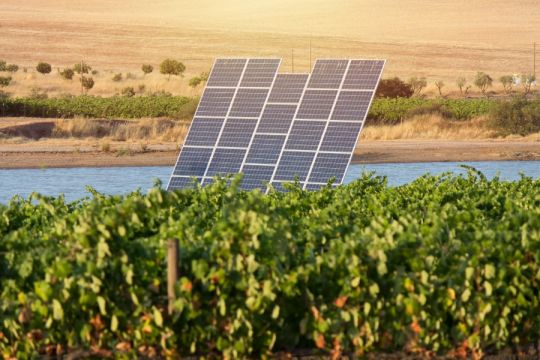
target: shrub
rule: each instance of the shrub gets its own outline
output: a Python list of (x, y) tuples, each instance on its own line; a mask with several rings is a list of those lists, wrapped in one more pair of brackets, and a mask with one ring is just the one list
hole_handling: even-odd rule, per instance
[(411, 97), (414, 93), (411, 85), (403, 81), (397, 77), (393, 77), (395, 78), (381, 80), (377, 89), (376, 93), (376, 97), (383, 98), (396, 98), (400, 97), (407, 98)]
[(184, 64), (183, 63), (173, 59), (165, 59), (160, 65), (160, 73), (166, 75), (168, 75), (168, 81), (172, 75), (178, 76), (183, 74), (186, 68)]
[(521, 84), (523, 88), (525, 95), (529, 94), (531, 91), (532, 85), (535, 84), (536, 80), (536, 76), (533, 74), (525, 74), (521, 75)]
[(427, 86), (427, 81), (425, 77), (417, 78), (419, 77), (412, 77), (408, 82), (412, 89), (414, 95), (419, 96), (424, 88)]
[(13, 73), (17, 72), (19, 70), (19, 66), (15, 64), (10, 64), (6, 66), (5, 71)]
[(487, 74), (483, 72), (478, 72), (475, 79), (474, 84), (479, 88), (481, 92), (485, 95), (488, 88), (492, 86), (493, 79)]
[(61, 77), (67, 80), (72, 80), (75, 73), (73, 69), (67, 68), (60, 72)]
[(122, 81), (123, 78), (122, 73), (116, 73), (112, 78), (112, 79), (114, 82), (118, 82)]
[(44, 74), (49, 74), (52, 70), (52, 68), (50, 64), (44, 62), (41, 62), (36, 66), (36, 70), (40, 73), (46, 75)]
[(510, 101), (501, 102), (496, 106), (492, 112), (491, 117), (493, 125), (498, 128), (502, 135), (508, 135), (513, 134), (526, 135), (531, 133), (540, 131), (540, 100), (530, 101), (523, 97), (517, 97)]
[(462, 96), (465, 95), (467, 95), (468, 91), (470, 88), (471, 87), (467, 85), (467, 81), (466, 78), (462, 77), (461, 77), (456, 80), (456, 84), (458, 87)]
[(39, 100), (43, 100), (48, 99), (48, 95), (46, 91), (38, 87), (32, 87), (31, 90), (29, 97), (30, 99)]
[(154, 69), (152, 65), (148, 64), (143, 64), (141, 68), (145, 76), (146, 75), (152, 73)]
[(136, 95), (135, 91), (133, 87), (124, 87), (121, 92), (122, 96), (128, 97), (132, 97)]
[(193, 88), (195, 88), (199, 85), (200, 85), (202, 81), (200, 77), (194, 77), (189, 80), (189, 86)]
[(88, 77), (82, 76), (80, 80), (81, 81), (81, 85), (85, 91), (86, 92), (87, 92), (94, 87), (95, 83), (92, 77)]
[(4, 87), (9, 86), (12, 80), (12, 77), (10, 76), (0, 76), (0, 87)]
[(499, 80), (503, 86), (504, 91), (506, 94), (510, 94), (511, 93), (514, 82), (514, 77), (511, 75), (504, 75), (499, 78)]
[(73, 66), (73, 70), (78, 74), (88, 74), (91, 70), (92, 69), (91, 66), (90, 66), (84, 62), (79, 62), (81, 63), (77, 63)]
[(98, 75), (99, 71), (98, 73), (98, 70), (92, 70), (91, 73), (93, 75)]
[(7, 65), (6, 61), (2, 60), (0, 60), (0, 72), (5, 71), (6, 71), (6, 67)]

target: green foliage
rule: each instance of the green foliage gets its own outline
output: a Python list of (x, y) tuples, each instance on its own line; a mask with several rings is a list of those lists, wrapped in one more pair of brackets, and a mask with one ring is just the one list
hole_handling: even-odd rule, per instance
[(194, 77), (189, 80), (189, 86), (193, 88), (195, 88), (200, 85), (202, 81), (201, 81), (200, 77)]
[(515, 134), (524, 135), (540, 131), (540, 100), (529, 101), (524, 97), (518, 97), (510, 101), (502, 102), (497, 105), (492, 112), (491, 117), (493, 123), (503, 135)]
[(412, 96), (414, 92), (410, 84), (406, 83), (397, 77), (387, 79), (382, 79), (379, 84), (376, 93), (376, 97), (381, 98), (396, 98), (400, 97), (404, 98), (408, 98)]
[(521, 77), (521, 84), (523, 88), (525, 95), (529, 94), (531, 91), (532, 85), (535, 84), (536, 80), (536, 76), (533, 74), (522, 74)]
[(456, 80), (456, 84), (458, 87), (462, 96), (467, 95), (468, 92), (470, 88), (470, 85), (467, 85), (467, 79), (464, 77), (460, 77)]
[(75, 73), (73, 69), (67, 68), (60, 72), (61, 77), (67, 80), (72, 80)]
[(483, 72), (478, 72), (475, 78), (474, 82), (475, 86), (477, 86), (482, 93), (482, 94), (486, 94), (487, 89), (492, 86), (493, 80), (489, 75)]
[(10, 64), (5, 67), (5, 71), (13, 73), (17, 72), (19, 70), (19, 66), (15, 64)]
[(501, 76), (499, 80), (503, 86), (503, 88), (506, 94), (510, 94), (512, 90), (512, 87), (514, 83), (514, 77), (511, 75), (503, 75), (505, 76)]
[(143, 72), (145, 75), (148, 74), (152, 73), (154, 69), (152, 65), (148, 64), (143, 64), (141, 68)]
[(113, 81), (118, 82), (122, 81), (123, 78), (122, 73), (116, 73), (112, 78)]
[[(107, 196), (96, 193), (90, 199), (68, 204), (62, 199), (33, 195), (27, 200), (16, 198), (0, 209), (0, 350), (5, 357), (35, 358), (51, 349), (93, 349), (133, 358), (156, 353), (163, 357), (212, 355), (219, 358), (261, 358), (280, 350), (320, 347), (338, 357), (343, 352), (361, 355), (367, 352), (401, 350), (443, 353), (458, 349), (477, 356), (485, 349), (537, 342), (540, 323), (539, 299), (540, 257), (540, 181), (524, 177), (515, 182), (491, 181), (471, 170), (468, 176), (425, 176), (406, 186), (388, 187), (384, 179), (368, 175), (349, 185), (307, 193), (292, 185), (287, 193), (243, 192), (221, 180), (208, 187), (169, 193), (156, 187), (146, 195), (136, 192), (126, 196)], [(180, 251), (180, 276), (173, 316), (166, 316), (166, 245), (169, 238), (178, 238)]]
[(52, 68), (50, 64), (43, 62), (39, 62), (37, 66), (36, 65), (36, 70), (40, 73), (46, 75), (44, 74), (49, 74), (52, 70)]
[(73, 66), (73, 70), (78, 74), (89, 74), (92, 69), (93, 68), (84, 62), (79, 62), (81, 63), (77, 63)]
[(105, 98), (85, 95), (81, 96), (70, 96), (40, 100), (25, 98), (12, 98), (2, 103), (4, 116), (60, 117), (67, 118), (78, 116), (97, 118), (121, 118), (125, 119), (149, 117), (174, 117), (180, 112), (188, 114), (190, 119), (193, 115), (197, 102), (194, 98), (172, 96), (168, 94), (157, 94), (152, 96), (136, 97), (129, 98), (118, 96)]
[(183, 74), (186, 68), (184, 64), (182, 62), (172, 59), (165, 59), (160, 65), (160, 73), (166, 75), (168, 75), (168, 80), (170, 80), (171, 75), (173, 75), (178, 76)]
[(4, 87), (9, 86), (12, 80), (12, 77), (10, 76), (0, 76), (0, 87)]
[(87, 92), (94, 87), (95, 83), (92, 77), (88, 77), (83, 76), (82, 75), (80, 80), (82, 88)]

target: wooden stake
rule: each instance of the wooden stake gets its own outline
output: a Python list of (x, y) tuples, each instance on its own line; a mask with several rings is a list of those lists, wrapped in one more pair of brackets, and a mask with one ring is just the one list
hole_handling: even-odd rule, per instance
[(174, 306), (173, 306), (175, 299), (175, 286), (178, 281), (178, 239), (169, 239), (168, 242), (167, 270), (167, 282), (168, 304), (168, 313), (172, 315)]

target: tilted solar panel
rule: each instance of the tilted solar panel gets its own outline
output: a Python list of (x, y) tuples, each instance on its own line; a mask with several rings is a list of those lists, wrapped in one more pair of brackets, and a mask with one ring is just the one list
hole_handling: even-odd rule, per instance
[(297, 180), (304, 189), (317, 190), (324, 186), (330, 179), (335, 178), (336, 184), (342, 183), (385, 64), (384, 60), (317, 60), (311, 74), (277, 74), (281, 59), (218, 59), (215, 63), (171, 178), (168, 190), (192, 187), (197, 181), (204, 185), (212, 183), (213, 177), (243, 172), (242, 188), (248, 190), (257, 188), (264, 189), (269, 182), (277, 191), (286, 191), (283, 183)]

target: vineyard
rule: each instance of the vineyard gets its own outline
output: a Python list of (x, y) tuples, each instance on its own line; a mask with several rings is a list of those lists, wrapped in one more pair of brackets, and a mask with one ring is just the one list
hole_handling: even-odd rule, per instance
[[(453, 357), (477, 356), (511, 346), (536, 343), (540, 338), (540, 181), (524, 177), (512, 183), (489, 179), (471, 169), (467, 175), (425, 176), (401, 187), (388, 187), (384, 178), (368, 175), (348, 185), (309, 193), (291, 185), (287, 193), (240, 192), (235, 179), (230, 186), (223, 179), (206, 188), (169, 193), (156, 186), (147, 195), (137, 192), (124, 196), (106, 196), (94, 192), (89, 198), (73, 203), (34, 194), (28, 199), (15, 198), (0, 209), (0, 350), (5, 358), (34, 358), (39, 354), (55, 355), (83, 351), (99, 356), (134, 357), (173, 357), (187, 355), (233, 358), (251, 356), (256, 358), (308, 349), (332, 356), (403, 351), (422, 356), (445, 353)], [(167, 241), (172, 238), (179, 239), (179, 279), (173, 315), (167, 313), (166, 264)]]
[[(191, 118), (195, 111), (198, 98), (167, 96), (155, 96), (123, 97), (118, 96), (106, 98), (87, 96), (42, 99), (20, 98), (0, 98), (0, 116), (55, 117), (68, 118), (78, 116), (97, 118), (121, 118), (126, 119), (150, 117), (172, 117)], [(369, 114), (369, 121), (373, 124), (395, 124), (415, 114), (438, 113), (448, 118), (460, 120), (468, 119), (488, 114), (496, 105), (498, 101), (485, 99), (435, 99), (413, 98), (398, 98), (394, 99), (380, 98), (374, 101)]]

